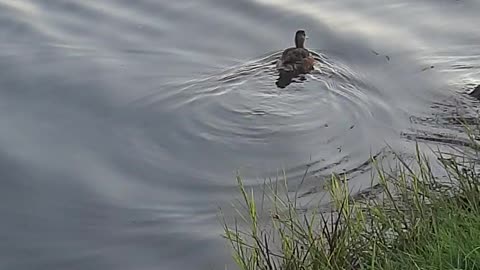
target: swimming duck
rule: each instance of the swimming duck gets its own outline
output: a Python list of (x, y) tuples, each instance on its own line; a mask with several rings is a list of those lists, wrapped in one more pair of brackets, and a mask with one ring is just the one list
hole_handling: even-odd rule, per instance
[(281, 58), (277, 62), (276, 66), (279, 71), (298, 73), (296, 74), (307, 73), (314, 69), (314, 59), (309, 50), (304, 47), (305, 40), (308, 39), (304, 30), (298, 30), (295, 35), (295, 47), (287, 48), (282, 54)]

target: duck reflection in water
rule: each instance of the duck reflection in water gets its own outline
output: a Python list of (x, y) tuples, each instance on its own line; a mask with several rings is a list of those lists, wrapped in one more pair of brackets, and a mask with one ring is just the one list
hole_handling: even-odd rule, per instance
[[(292, 80), (300, 75), (309, 73), (310, 71), (314, 70), (314, 66), (315, 60), (309, 50), (304, 47), (307, 37), (304, 30), (298, 30), (295, 35), (295, 47), (287, 48), (282, 54), (281, 58), (277, 61), (276, 66), (279, 73), (279, 77), (276, 84), (279, 88), (284, 88), (290, 84)], [(302, 81), (306, 78), (301, 77)]]

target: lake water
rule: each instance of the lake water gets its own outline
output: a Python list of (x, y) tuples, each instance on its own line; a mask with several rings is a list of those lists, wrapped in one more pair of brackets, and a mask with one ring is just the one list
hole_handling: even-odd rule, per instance
[[(480, 81), (480, 1), (476, 0), (350, 0), (340, 1), (234, 0), (127, 1), (123, 0), (0, 0), (0, 269), (223, 269), (232, 262), (228, 245), (220, 236), (222, 228), (218, 215), (220, 207), (235, 217), (229, 205), (237, 195), (235, 174), (238, 169), (250, 187), (258, 187), (264, 179), (284, 169), (292, 184), (297, 185), (308, 164), (309, 173), (301, 192), (312, 194), (331, 173), (349, 172), (351, 184), (361, 190), (369, 185), (368, 160), (371, 155), (388, 156), (387, 145), (406, 155), (412, 154), (415, 138), (433, 145), (457, 144), (462, 130), (451, 117), (459, 113), (472, 114), (477, 103), (464, 94)], [(306, 46), (320, 56), (315, 71), (283, 88), (277, 88), (274, 63), (283, 49), (292, 46), (296, 29), (305, 29), (309, 37)]]

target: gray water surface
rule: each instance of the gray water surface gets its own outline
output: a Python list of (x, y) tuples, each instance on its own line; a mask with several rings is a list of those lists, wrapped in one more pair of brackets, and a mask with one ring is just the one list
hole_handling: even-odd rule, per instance
[[(223, 269), (232, 263), (227, 243), (220, 237), (222, 226), (217, 215), (219, 207), (227, 209), (236, 194), (235, 170), (240, 170), (248, 186), (256, 187), (283, 167), (293, 186), (297, 185), (307, 166), (310, 172), (303, 191), (308, 193), (321, 183), (322, 176), (346, 171), (351, 173), (351, 182), (360, 189), (369, 185), (368, 160), (371, 155), (387, 155), (385, 143), (406, 154), (411, 153), (414, 139), (441, 145), (447, 142), (439, 138), (458, 138), (462, 130), (449, 119), (459, 108), (468, 114), (476, 104), (464, 94), (480, 81), (480, 2), (473, 0), (394, 0), (390, 1), (224, 0), (139, 1), (113, 0), (0, 0), (0, 269)], [(316, 71), (282, 89), (277, 87), (274, 64), (283, 49), (292, 46), (294, 31), (305, 28), (310, 38), (306, 46), (319, 55)]]

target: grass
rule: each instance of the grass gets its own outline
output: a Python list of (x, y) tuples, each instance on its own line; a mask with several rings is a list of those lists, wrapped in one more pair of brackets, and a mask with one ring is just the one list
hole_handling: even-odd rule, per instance
[[(224, 236), (232, 247), (234, 260), (241, 270), (264, 270), (356, 269), (480, 269), (480, 182), (475, 167), (476, 162), (468, 162), (453, 154), (438, 154), (438, 159), (447, 177), (441, 178), (433, 174), (428, 156), (422, 154), (417, 145), (417, 154), (412, 163), (397, 157), (398, 163), (392, 168), (387, 168), (372, 158), (374, 169), (371, 180), (382, 191), (375, 196), (351, 196), (347, 180), (332, 175), (328, 191), (331, 198), (331, 207), (328, 211), (315, 207), (305, 212), (298, 208), (296, 194), (293, 199), (286, 190), (286, 178), (266, 184), (260, 195), (262, 207), (258, 206), (255, 191), (245, 187), (240, 176), (236, 176), (242, 200), (240, 207), (236, 207), (239, 218), (229, 224), (224, 217)], [(478, 146), (475, 137), (471, 136), (470, 159), (478, 157)], [(264, 201), (268, 202), (270, 213), (266, 217), (263, 210)]]

